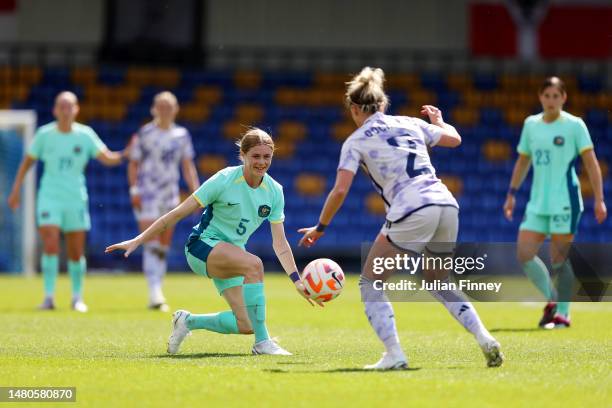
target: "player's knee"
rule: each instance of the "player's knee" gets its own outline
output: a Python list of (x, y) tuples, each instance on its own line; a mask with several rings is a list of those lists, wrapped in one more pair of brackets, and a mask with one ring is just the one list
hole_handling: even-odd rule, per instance
[(253, 255), (249, 257), (249, 259), (245, 267), (245, 281), (252, 282), (259, 282), (263, 280), (263, 273), (264, 269), (262, 260), (258, 257)]
[(55, 255), (59, 254), (59, 242), (58, 242), (54, 240), (45, 240), (43, 243), (43, 252), (46, 254), (51, 255)]
[(519, 247), (516, 254), (518, 262), (522, 265), (523, 264), (532, 260), (535, 256), (532, 251), (526, 250), (524, 249)]

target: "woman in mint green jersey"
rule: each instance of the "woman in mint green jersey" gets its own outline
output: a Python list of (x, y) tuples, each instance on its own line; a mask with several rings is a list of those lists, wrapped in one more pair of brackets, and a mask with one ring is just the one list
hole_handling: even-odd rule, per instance
[[(602, 224), (608, 215), (604, 201), (601, 172), (587, 127), (582, 119), (562, 110), (567, 97), (564, 84), (558, 77), (549, 77), (539, 89), (539, 98), (543, 111), (536, 115), (529, 116), (525, 121), (517, 149), (519, 156), (514, 168), (504, 207), (504, 215), (511, 221), (515, 204), (515, 194), (527, 175), (529, 168), (533, 166), (533, 179), (529, 201), (519, 230), (517, 252), (518, 258), (526, 274), (548, 301), (539, 324), (542, 328), (570, 327), (569, 304), (573, 289), (574, 276), (568, 252), (575, 235), (583, 207), (579, 181), (574, 168), (575, 161), (579, 155), (587, 172), (594, 194), (594, 211), (597, 222)], [(554, 272), (558, 274), (557, 289), (553, 288), (550, 275), (544, 263), (537, 255), (542, 244), (548, 236), (551, 240), (551, 259)]]
[(68, 270), (72, 283), (72, 309), (81, 312), (87, 312), (87, 307), (83, 301), (82, 288), (86, 267), (84, 248), (86, 233), (90, 228), (90, 219), (88, 207), (88, 198), (84, 174), (87, 163), (93, 158), (108, 166), (114, 166), (120, 164), (123, 158), (122, 152), (110, 152), (91, 127), (75, 122), (79, 109), (78, 100), (74, 93), (65, 91), (60, 93), (56, 98), (53, 111), (56, 120), (39, 128), (19, 168), (8, 202), (12, 210), (20, 205), (20, 191), (24, 176), (37, 159), (44, 163), (44, 168), (37, 194), (36, 211), (37, 223), (43, 243), (43, 253), (41, 259), (45, 298), (39, 309), (50, 310), (55, 308), (54, 298), (55, 286), (59, 265), (58, 256), (60, 249), (60, 232), (64, 233), (68, 260)]
[(270, 136), (260, 129), (253, 128), (245, 133), (238, 144), (243, 165), (223, 169), (209, 179), (181, 204), (155, 221), (151, 226), (133, 239), (109, 246), (105, 252), (123, 249), (126, 257), (142, 244), (163, 231), (174, 226), (177, 222), (201, 207), (205, 208), (199, 224), (194, 227), (186, 243), (185, 252), (188, 263), (195, 273), (212, 279), (220, 295), (224, 297), (231, 309), (220, 313), (196, 315), (184, 310), (178, 310), (173, 315), (173, 331), (168, 341), (168, 353), (176, 354), (183, 339), (194, 329), (203, 329), (224, 334), (254, 334), (256, 339), (251, 353), (260, 354), (291, 355), (270, 338), (265, 323), (266, 314), (263, 281), (263, 265), (261, 259), (245, 250), (246, 242), (253, 232), (266, 220), (270, 223), (274, 250), (283, 268), (290, 277), (299, 293), (310, 302), (300, 279), (290, 246), (286, 239), (283, 225), (284, 217), (284, 199), (282, 186), (267, 174), (273, 157), (274, 144)]

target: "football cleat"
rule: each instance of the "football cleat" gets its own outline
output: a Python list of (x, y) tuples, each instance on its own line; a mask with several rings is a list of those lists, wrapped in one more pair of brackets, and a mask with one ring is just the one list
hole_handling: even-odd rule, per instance
[(41, 304), (38, 307), (39, 310), (54, 310), (55, 308), (54, 301), (52, 297), (45, 297), (45, 298)]
[(172, 318), (173, 331), (169, 337), (167, 344), (167, 352), (170, 354), (174, 354), (178, 353), (181, 344), (185, 338), (187, 336), (191, 334), (191, 332), (187, 326), (186, 320), (190, 316), (190, 312), (183, 310), (179, 310), (173, 313)]
[(80, 299), (73, 299), (71, 303), (71, 309), (74, 311), (82, 313), (86, 313), (88, 310), (88, 306)]
[(540, 321), (539, 322), (539, 327), (541, 328), (545, 328), (548, 324), (552, 322), (554, 317), (556, 313), (557, 305), (555, 302), (550, 302), (548, 303), (547, 303), (543, 311), (543, 315)]
[(487, 367), (498, 367), (502, 365), (504, 360), (504, 356), (501, 350), (500, 344), (494, 340), (481, 345), (482, 351), (487, 361)]
[(271, 339), (267, 339), (254, 344), (252, 351), (252, 355), (285, 355), (287, 356), (292, 354), (278, 345), (275, 341)]
[(552, 320), (543, 327), (546, 329), (551, 329), (568, 328), (571, 326), (571, 322), (569, 318), (561, 314), (556, 313), (558, 314), (555, 314)]
[(403, 353), (400, 355), (384, 352), (381, 359), (377, 363), (369, 365), (364, 366), (364, 370), (402, 370), (408, 368), (408, 364), (407, 359)]

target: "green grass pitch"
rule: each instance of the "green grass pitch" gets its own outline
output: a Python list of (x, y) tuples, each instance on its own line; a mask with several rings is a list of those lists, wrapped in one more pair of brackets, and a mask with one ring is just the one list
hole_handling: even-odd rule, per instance
[[(142, 406), (152, 407), (229, 406), (474, 406), (610, 406), (612, 399), (612, 304), (575, 304), (572, 311), (573, 327), (565, 330), (543, 331), (534, 328), (540, 314), (541, 304), (481, 303), (477, 307), (485, 323), (502, 344), (507, 359), (503, 367), (489, 369), (474, 340), (452, 318), (441, 305), (434, 303), (396, 303), (395, 308), (401, 340), (409, 358), (411, 369), (403, 372), (363, 372), (358, 368), (379, 359), (382, 348), (366, 321), (360, 302), (356, 277), (350, 276), (344, 294), (324, 308), (313, 308), (299, 297), (286, 277), (272, 274), (265, 277), (270, 333), (295, 355), (288, 357), (250, 356), (252, 336), (226, 336), (198, 330), (183, 343), (180, 356), (166, 356), (165, 343), (170, 331), (170, 314), (145, 310), (146, 286), (143, 276), (90, 276), (86, 282), (86, 299), (91, 311), (84, 315), (69, 311), (69, 281), (62, 275), (58, 283), (57, 311), (41, 313), (34, 308), (41, 300), (42, 280), (11, 277), (0, 277), (0, 386), (77, 386), (77, 404), (63, 403), (58, 406), (97, 406), (101, 407)], [(172, 309), (181, 308), (200, 313), (225, 310), (226, 306), (207, 279), (186, 274), (167, 277), (166, 292)]]

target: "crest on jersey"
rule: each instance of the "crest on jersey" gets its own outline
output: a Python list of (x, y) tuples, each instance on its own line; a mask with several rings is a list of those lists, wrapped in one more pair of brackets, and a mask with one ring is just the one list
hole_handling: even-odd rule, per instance
[(263, 218), (268, 217), (271, 211), (271, 208), (267, 205), (261, 205), (258, 210), (258, 215)]
[(554, 145), (559, 146), (563, 146), (564, 144), (564, 138), (561, 136), (556, 136), (553, 141)]
[(80, 154), (82, 150), (81, 146), (77, 145), (76, 145), (73, 150), (74, 153), (76, 154)]

